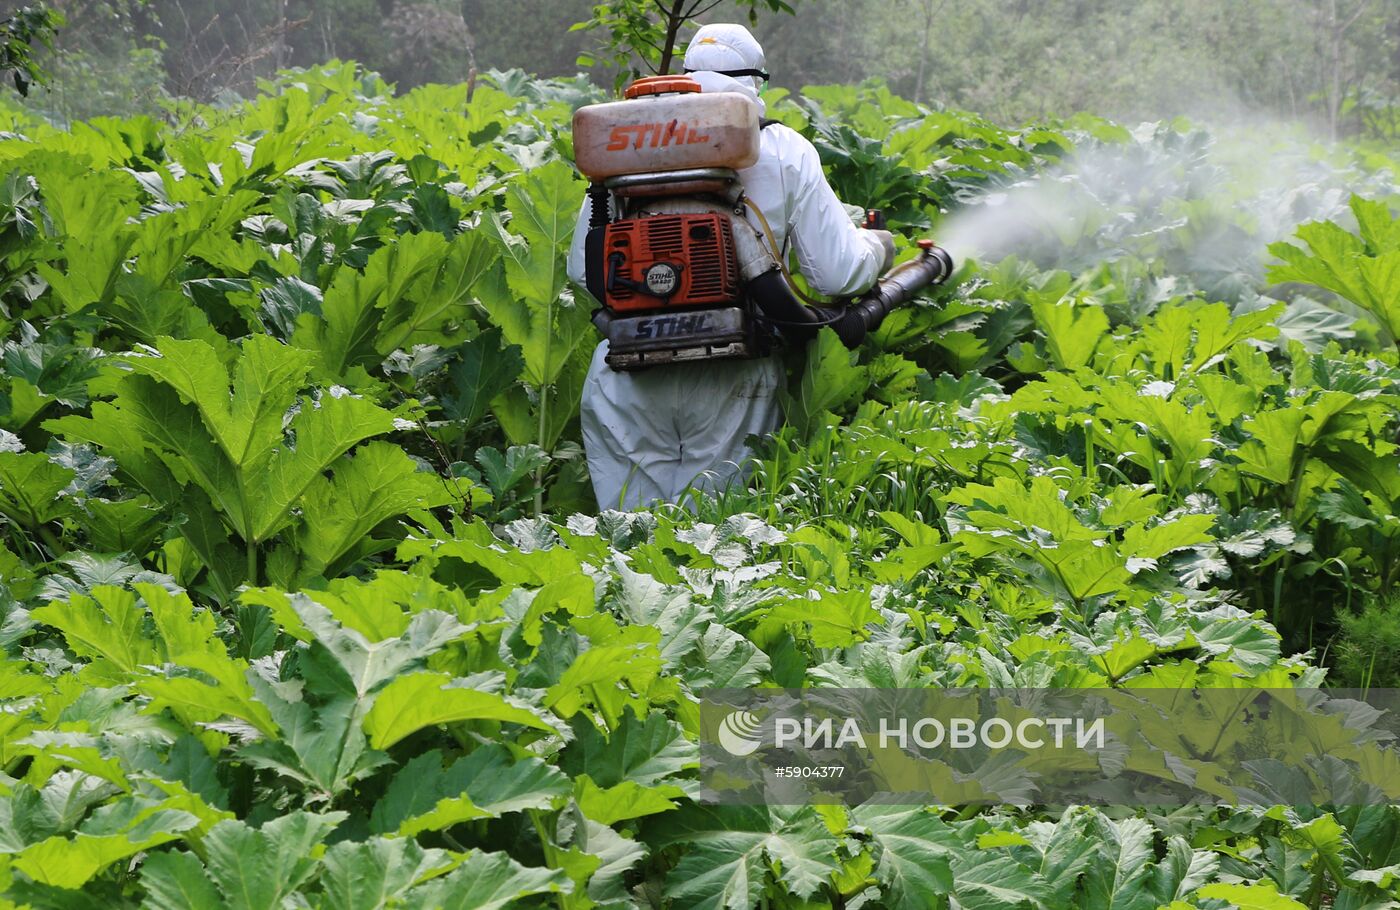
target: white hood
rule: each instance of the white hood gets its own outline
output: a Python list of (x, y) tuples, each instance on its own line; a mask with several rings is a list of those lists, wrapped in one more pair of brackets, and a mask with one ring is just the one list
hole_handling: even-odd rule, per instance
[(761, 117), (766, 111), (766, 107), (755, 86), (748, 83), (758, 81), (749, 77), (737, 78), (710, 71), (698, 71), (689, 74), (691, 78), (700, 84), (703, 92), (730, 92), (740, 94), (750, 99), (758, 108)]
[[(722, 74), (738, 71), (766, 71), (766, 59), (763, 49), (749, 31), (741, 25), (730, 23), (716, 23), (701, 26), (691, 38), (684, 57), (684, 67), (687, 72), (696, 75), (706, 71)], [(752, 88), (755, 94), (761, 90), (761, 80), (753, 75), (735, 75), (736, 79)]]

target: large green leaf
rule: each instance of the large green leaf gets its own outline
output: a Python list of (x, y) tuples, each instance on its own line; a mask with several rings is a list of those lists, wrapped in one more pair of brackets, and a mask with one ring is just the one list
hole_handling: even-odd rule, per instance
[[(51, 428), (100, 445), (152, 495), (176, 511), (189, 507), (188, 483), (197, 486), (227, 525), (247, 543), (261, 544), (294, 520), (292, 511), (328, 468), (359, 441), (393, 429), (393, 415), (368, 401), (350, 395), (326, 394), (317, 401), (296, 398), (308, 367), (307, 355), (263, 335), (245, 339), (231, 378), (214, 349), (204, 342), (160, 339), (156, 353), (127, 358), (135, 373), (120, 380), (114, 405), (94, 406), (91, 419), (71, 418), (50, 423)], [(187, 536), (214, 569), (221, 542), (207, 515), (195, 514), (186, 523)], [(403, 482), (377, 488), (355, 494), (379, 513), (405, 501)], [(318, 542), (312, 563), (344, 551), (345, 538), (358, 527), (353, 519)], [(324, 490), (318, 493), (312, 517), (333, 521), (341, 510), (327, 501), (335, 497)], [(382, 453), (357, 470), (364, 474), (386, 465)], [(284, 434), (284, 416), (295, 402), (298, 411), (286, 427), (295, 442), (289, 443)]]
[(520, 376), (524, 363), (520, 347), (506, 343), (499, 328), (493, 327), (463, 344), (459, 350), (459, 358), (447, 374), (448, 384), (441, 397), (444, 416), (449, 420), (460, 422), (464, 429), (474, 426), (490, 412), (492, 401), (510, 388)]
[(396, 341), (380, 351), (378, 336), (386, 310), (402, 314), (405, 308), (412, 319), (413, 308), (405, 306), (403, 301), (411, 286), (425, 275), (435, 274), (447, 256), (447, 241), (438, 233), (404, 234), (371, 255), (362, 273), (349, 268), (342, 268), (325, 292), (320, 315), (306, 314), (299, 317), (292, 338), (294, 345), (318, 352), (323, 367), (331, 377), (340, 377), (352, 366), (369, 364), (395, 348), (419, 327), (415, 324), (404, 326), (386, 325)]
[(552, 161), (513, 182), (505, 195), (510, 225), (494, 215), (488, 223), (499, 242), (504, 268), (494, 276), (482, 277), (478, 294), (493, 322), (501, 328), (507, 342), (520, 347), (525, 362), (525, 379), (537, 388), (553, 384), (581, 341), (593, 332), (587, 310), (566, 294), (565, 256), (577, 218), (581, 188), (570, 165), (562, 161)]
[(252, 540), (260, 542), (273, 535), (292, 519), (290, 511), (325, 470), (357, 443), (372, 436), (387, 432), (393, 428), (393, 418), (389, 413), (368, 401), (356, 397), (327, 395), (316, 404), (304, 400), (302, 409), (290, 425), (297, 438), (295, 449), (280, 448), (274, 452), (263, 473), (247, 479), (250, 514), (247, 529)]
[(1108, 332), (1109, 324), (1107, 315), (1102, 308), (1091, 303), (1082, 303), (1068, 299), (1057, 302), (1039, 300), (1032, 303), (1031, 309), (1037, 324), (1045, 336), (1047, 347), (1055, 364), (1062, 369), (1071, 370), (1088, 364), (1100, 342)]
[[(383, 522), (416, 509), (431, 508), (453, 502), (457, 494), (436, 474), (424, 471), (399, 447), (383, 442), (370, 442), (336, 464), (332, 478), (320, 476), (313, 479), (302, 499), (301, 511), (302, 523), (294, 538), (305, 562), (304, 573), (322, 573), (346, 556), (365, 551), (373, 544), (369, 533)], [(455, 483), (469, 490), (470, 483), (460, 478)]]
[(1297, 237), (1307, 245), (1307, 250), (1286, 242), (1272, 244), (1268, 249), (1283, 261), (1283, 265), (1271, 267), (1267, 276), (1274, 282), (1295, 281), (1311, 284), (1333, 292), (1367, 310), (1385, 326), (1392, 339), (1400, 343), (1400, 232), (1393, 227), (1397, 222), (1386, 203), (1352, 196), (1351, 207), (1363, 234), (1356, 236), (1330, 221), (1306, 224), (1297, 229)]
[(565, 775), (537, 758), (528, 758), (513, 762), (503, 745), (484, 746), (444, 767), (442, 754), (434, 749), (413, 758), (396, 774), (372, 812), (371, 829), (377, 832), (411, 836), (423, 830), (439, 830), (461, 821), (533, 809), (546, 809), (570, 791)]
[(1159, 903), (1151, 888), (1153, 863), (1155, 859), (1152, 827), (1140, 818), (1130, 818), (1117, 822), (1101, 817), (1094, 833), (1100, 842), (1100, 861), (1089, 865), (1084, 884), (1084, 906), (1096, 910), (1150, 910)]
[(575, 801), (584, 816), (600, 824), (611, 825), (621, 821), (667, 812), (677, 807), (673, 799), (686, 795), (677, 785), (645, 786), (632, 781), (626, 781), (607, 788), (600, 787), (585, 774), (575, 780)]
[(142, 904), (143, 910), (200, 910), (222, 904), (218, 890), (205, 873), (199, 859), (193, 854), (181, 852), (159, 852), (147, 857), (141, 868), (141, 883), (146, 890), (146, 897)]
[[(253, 673), (245, 661), (214, 654), (184, 655), (179, 661), (181, 665), (196, 672), (199, 676), (173, 674), (163, 677), (148, 676), (136, 683), (137, 689), (154, 699), (155, 707), (168, 706), (181, 710), (194, 717), (213, 719), (228, 716), (247, 722), (265, 736), (276, 739), (279, 729), (267, 707), (256, 698), (250, 679)], [(204, 678), (212, 680), (212, 684), (204, 682)]]
[(312, 703), (299, 692), (283, 690), (255, 676), (253, 680), (259, 702), (266, 707), (280, 730), (280, 736), (249, 743), (238, 750), (239, 758), (250, 765), (273, 770), (296, 782), (308, 791), (307, 803), (333, 800), (355, 783), (390, 761), (387, 755), (367, 749), (361, 725), (366, 708), (363, 703), (349, 697), (342, 697), (319, 704)]
[(381, 690), (364, 722), (374, 748), (386, 749), (405, 737), (427, 726), (470, 720), (489, 720), (519, 724), (552, 733), (554, 726), (544, 715), (495, 693), (469, 688), (443, 673), (416, 673), (400, 676)]
[(346, 817), (344, 813), (313, 814), (293, 811), (269, 821), (260, 828), (253, 828), (240, 821), (230, 820), (217, 824), (205, 838), (203, 844), (208, 874), (224, 897), (223, 906), (235, 910), (277, 910), (283, 906), (283, 901), (318, 872), (318, 848), (327, 835)]
[(112, 811), (95, 813), (73, 838), (56, 835), (24, 849), (14, 860), (14, 866), (36, 881), (61, 888), (79, 888), (110, 864), (155, 846), (174, 840), (198, 824), (198, 819), (189, 813), (168, 808), (163, 805), (130, 799), (108, 808)]
[[(104, 659), (126, 674), (135, 674), (145, 665), (177, 661), (193, 655), (223, 656), (223, 649), (215, 635), (217, 626), (212, 614), (196, 609), (186, 594), (173, 595), (158, 585), (138, 583), (131, 590), (105, 585), (93, 587), (90, 596), (78, 594), (65, 601), (54, 601), (31, 612), (32, 617), (60, 630), (71, 651), (82, 657)], [(146, 609), (138, 606), (138, 593)]]
[(443, 910), (502, 910), (531, 895), (551, 893), (568, 893), (572, 886), (564, 872), (560, 870), (523, 866), (513, 860), (505, 853), (486, 853), (472, 850), (452, 873), (413, 892), (409, 900), (414, 906), (439, 907)]
[(488, 273), (500, 256), (499, 248), (484, 231), (464, 231), (451, 240), (434, 268), (424, 270), (410, 289), (397, 297), (387, 297), (382, 305), (383, 313), (375, 348), (379, 354), (386, 355), (397, 349), (408, 349), (417, 344), (450, 344), (459, 325), (469, 319), (476, 285)]
[(785, 419), (804, 437), (814, 432), (822, 422), (824, 413), (838, 410), (864, 391), (869, 381), (868, 371), (856, 363), (856, 353), (846, 349), (834, 331), (822, 330), (807, 347), (806, 356), (800, 376), (783, 397)]
[(32, 618), (61, 630), (70, 649), (80, 657), (105, 659), (126, 673), (133, 673), (142, 665), (160, 662), (157, 649), (145, 626), (146, 616), (137, 606), (135, 594), (119, 588), (104, 586), (94, 590), (92, 597), (76, 595), (65, 602), (55, 602), (31, 611)]
[(321, 906), (326, 910), (380, 910), (405, 899), (410, 889), (451, 869), (459, 861), (442, 850), (421, 848), (413, 838), (374, 838), (360, 843), (345, 841), (330, 846), (321, 862), (322, 869), (318, 882), (323, 895)]
[(246, 470), (265, 463), (272, 451), (282, 440), (283, 415), (293, 404), (307, 372), (310, 358), (302, 351), (284, 345), (267, 335), (252, 335), (243, 342), (230, 389), (230, 378), (217, 352), (204, 341), (163, 338), (156, 343), (157, 355), (128, 357), (128, 362), (135, 371), (155, 378), (176, 391), (183, 403), (195, 405), (209, 434), (233, 465)]
[(75, 478), (75, 472), (52, 462), (44, 454), (6, 451), (0, 451), (0, 514), (30, 530), (37, 530), (40, 526), (71, 513), (73, 506), (71, 500), (60, 495)]
[(559, 756), (560, 767), (573, 777), (586, 774), (600, 786), (611, 787), (628, 780), (648, 786), (666, 780), (697, 764), (699, 759), (699, 749), (685, 736), (681, 726), (660, 712), (652, 712), (643, 721), (629, 711), (610, 733), (605, 733), (590, 722), (580, 718), (573, 720), (574, 739)]
[(975, 910), (1019, 910), (1024, 907), (1036, 910), (1053, 910), (1051, 899), (1052, 891), (1036, 872), (1005, 856), (988, 859), (963, 856), (954, 872), (954, 892), (960, 905)]
[(627, 705), (640, 712), (645, 710), (644, 694), (662, 670), (662, 660), (655, 646), (649, 642), (594, 646), (579, 654), (556, 683), (547, 690), (545, 704), (567, 719), (592, 704), (602, 712), (610, 727), (615, 727)]
[(884, 890), (885, 898), (893, 910), (909, 910), (937, 905), (953, 888), (950, 854), (957, 849), (965, 849), (954, 832), (935, 815), (925, 810), (894, 806), (869, 805), (852, 810), (853, 821), (869, 830), (872, 843), (877, 847), (875, 872)]
[(1215, 876), (1221, 862), (1213, 852), (1206, 850), (1196, 850), (1181, 836), (1173, 836), (1167, 842), (1166, 857), (1156, 866), (1153, 887), (1157, 903), (1163, 904), (1186, 899), (1192, 892)]
[(1271, 881), (1255, 884), (1236, 884), (1220, 883), (1207, 885), (1197, 890), (1196, 897), (1225, 900), (1240, 910), (1305, 910), (1306, 905), (1289, 897), (1280, 894)]
[(372, 641), (358, 631), (341, 625), (328, 609), (307, 596), (294, 594), (284, 596), (298, 623), (313, 640), (306, 658), (308, 684), (321, 693), (362, 699), (409, 671), (420, 667), (430, 656), (461, 635), (467, 629), (449, 615), (437, 610), (424, 610), (413, 615), (400, 635)]
[(682, 843), (690, 846), (675, 869), (668, 875), (666, 889), (676, 908), (713, 908), (717, 910), (746, 910), (757, 904), (770, 868), (781, 883), (796, 896), (807, 899), (817, 896), (837, 868), (836, 853), (838, 842), (811, 807), (802, 807), (788, 814), (766, 806), (718, 807), (691, 805), (657, 819), (649, 840), (658, 848)]

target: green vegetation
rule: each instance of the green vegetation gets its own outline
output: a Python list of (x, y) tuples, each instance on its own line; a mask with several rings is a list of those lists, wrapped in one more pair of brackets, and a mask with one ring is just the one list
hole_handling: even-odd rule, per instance
[(1205, 134), (1161, 126), (1130, 131), (1094, 117), (1009, 131), (973, 115), (929, 110), (876, 88), (829, 87), (770, 97), (771, 111), (816, 141), (842, 198), (884, 207), (907, 236), (999, 237), (998, 202), (1019, 203), (1041, 173), (1064, 214), (1012, 255), (969, 264), (939, 296), (897, 313), (859, 353), (827, 336), (794, 356), (785, 430), (761, 450), (750, 489), (653, 513), (594, 512), (576, 433), (579, 386), (595, 336), (562, 264), (583, 186), (568, 162), (570, 111), (602, 94), (588, 84), (497, 73), (477, 86), (426, 86), (401, 95), (353, 65), (287, 72), (242, 106), (183, 106), (180, 125), (103, 117), (61, 131), (16, 108), (0, 116), (0, 312), (6, 338), (0, 380), (0, 840), (0, 882), (12, 904), (46, 907), (914, 907), (1363, 908), (1400, 899), (1400, 808), (1335, 806), (1214, 809), (717, 808), (696, 803), (696, 690), (716, 686), (1321, 686), (1325, 651), (1357, 685), (1389, 678), (1400, 548), (1396, 301), (1400, 296), (1393, 165), (1371, 153), (1300, 154), (1285, 193), (1247, 182)]

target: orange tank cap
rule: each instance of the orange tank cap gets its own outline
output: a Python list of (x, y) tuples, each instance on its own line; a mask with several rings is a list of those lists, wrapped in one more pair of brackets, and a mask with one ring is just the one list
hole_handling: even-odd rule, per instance
[(701, 84), (686, 76), (673, 76), (667, 75), (640, 78), (631, 83), (624, 91), (624, 98), (631, 99), (645, 96), (671, 93), (697, 93), (701, 91)]

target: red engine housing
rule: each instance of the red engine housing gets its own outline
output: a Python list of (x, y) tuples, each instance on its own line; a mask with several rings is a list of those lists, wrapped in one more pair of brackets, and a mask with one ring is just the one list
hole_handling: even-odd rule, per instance
[(730, 220), (719, 213), (700, 214), (660, 214), (622, 220), (606, 225), (603, 254), (606, 277), (606, 306), (620, 312), (732, 304), (739, 299), (740, 278)]

